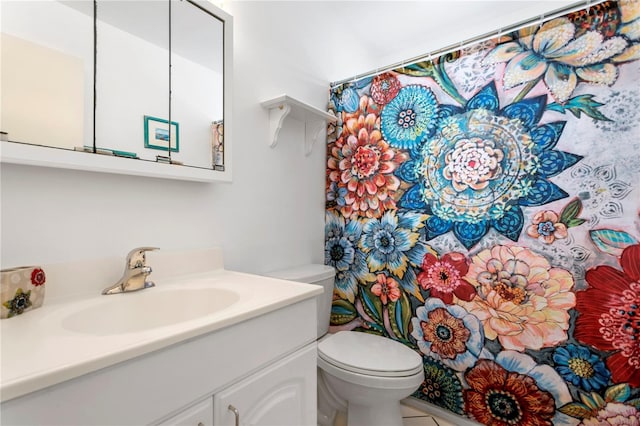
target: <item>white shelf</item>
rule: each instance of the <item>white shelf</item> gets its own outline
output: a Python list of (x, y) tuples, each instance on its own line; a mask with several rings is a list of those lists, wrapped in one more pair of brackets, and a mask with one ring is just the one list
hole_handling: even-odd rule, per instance
[(275, 98), (261, 102), (261, 104), (264, 108), (269, 110), (270, 120), (269, 146), (274, 147), (277, 145), (279, 132), (283, 125), (285, 118), (289, 116), (305, 123), (305, 154), (310, 155), (314, 144), (320, 135), (326, 128), (327, 123), (333, 123), (337, 122), (336, 117), (329, 113), (284, 94)]
[(171, 164), (166, 164), (149, 161), (83, 152), (56, 148), (2, 141), (0, 145), (0, 163), (17, 164), (99, 172), (172, 179), (202, 182), (231, 182), (231, 176), (229, 171), (222, 172), (208, 169)]

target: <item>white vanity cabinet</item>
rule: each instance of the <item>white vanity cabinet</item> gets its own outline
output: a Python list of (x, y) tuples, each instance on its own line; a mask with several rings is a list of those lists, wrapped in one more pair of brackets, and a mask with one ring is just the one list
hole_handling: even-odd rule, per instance
[(160, 422), (157, 426), (230, 426), (241, 425), (264, 426), (299, 426), (316, 424), (316, 366), (317, 348), (314, 342), (236, 383), (195, 404)]
[(311, 297), (208, 333), (194, 334), (191, 338), (168, 346), (159, 344), (157, 350), (122, 361), (114, 365), (3, 402), (0, 408), (0, 422), (4, 425), (121, 425), (235, 425), (235, 418), (228, 405), (234, 405), (240, 411), (240, 425), (316, 425), (316, 300)]
[(240, 425), (273, 426), (289, 426), (316, 425), (316, 367), (317, 349), (315, 342), (255, 374), (215, 394), (213, 399), (214, 417), (213, 424), (217, 426), (235, 426), (237, 420)]
[(213, 417), (213, 403), (212, 398), (209, 397), (204, 400), (193, 405), (185, 409), (179, 413), (160, 423), (158, 426), (211, 426), (214, 424)]

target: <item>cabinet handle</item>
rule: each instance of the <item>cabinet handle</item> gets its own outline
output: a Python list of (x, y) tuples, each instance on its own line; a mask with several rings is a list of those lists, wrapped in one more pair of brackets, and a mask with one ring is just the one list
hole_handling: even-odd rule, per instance
[(240, 426), (240, 414), (237, 408), (232, 405), (228, 405), (228, 410), (232, 411), (234, 413), (235, 417), (235, 426)]

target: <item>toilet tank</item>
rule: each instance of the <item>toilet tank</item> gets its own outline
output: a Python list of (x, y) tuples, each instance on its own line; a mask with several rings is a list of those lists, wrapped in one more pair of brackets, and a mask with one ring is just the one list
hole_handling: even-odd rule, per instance
[(318, 285), (324, 287), (324, 292), (317, 296), (317, 336), (318, 338), (326, 334), (329, 328), (331, 308), (335, 274), (335, 269), (331, 266), (320, 264), (308, 264), (300, 266), (271, 272), (263, 274), (269, 277)]

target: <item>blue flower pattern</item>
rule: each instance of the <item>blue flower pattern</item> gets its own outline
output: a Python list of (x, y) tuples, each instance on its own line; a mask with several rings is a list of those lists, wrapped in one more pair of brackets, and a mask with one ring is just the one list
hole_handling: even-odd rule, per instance
[(540, 206), (567, 197), (567, 193), (548, 179), (560, 173), (580, 160), (581, 156), (554, 149), (562, 133), (564, 122), (555, 122), (539, 125), (546, 103), (546, 96), (541, 96), (510, 104), (501, 109), (495, 84), (491, 82), (470, 99), (464, 108), (446, 104), (442, 109), (437, 132), (419, 148), (411, 151), (411, 160), (398, 169), (396, 175), (411, 185), (399, 202), (399, 207), (424, 211), (430, 215), (426, 223), (426, 233), (429, 240), (450, 231), (468, 249), (476, 245), (491, 228), (513, 241), (517, 241), (524, 226), (522, 207)]
[(598, 391), (607, 387), (611, 374), (599, 355), (593, 353), (586, 347), (573, 344), (569, 344), (565, 347), (557, 347), (553, 355), (553, 359), (555, 363), (555, 369), (565, 380), (582, 389), (588, 392)]
[(394, 147), (408, 149), (416, 147), (435, 130), (438, 116), (438, 105), (437, 100), (431, 89), (418, 85), (410, 85), (402, 88), (393, 100), (384, 107), (381, 114), (381, 128), (384, 138)]
[(374, 272), (389, 270), (407, 292), (422, 301), (422, 297), (418, 289), (414, 268), (419, 266), (427, 252), (434, 252), (423, 240), (421, 236), (425, 215), (412, 212), (399, 213), (393, 212), (387, 212), (379, 219), (371, 219), (364, 224), (362, 237), (359, 246), (366, 255), (366, 259), (369, 269)]
[(376, 280), (367, 267), (365, 255), (357, 246), (361, 236), (363, 226), (361, 221), (351, 220), (346, 225), (343, 217), (332, 212), (327, 212), (325, 228), (325, 264), (332, 266), (336, 269), (335, 289), (339, 296), (353, 302), (358, 291), (358, 281), (369, 282)]

